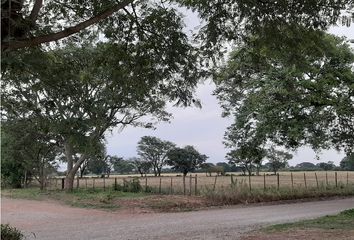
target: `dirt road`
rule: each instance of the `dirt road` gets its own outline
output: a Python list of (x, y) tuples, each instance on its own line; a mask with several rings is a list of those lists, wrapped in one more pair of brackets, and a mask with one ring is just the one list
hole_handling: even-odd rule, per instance
[(350, 198), (334, 200), (313, 202), (260, 206), (241, 206), (229, 208), (206, 210), (194, 212), (147, 214), (129, 214), (120, 212), (114, 213), (98, 210), (74, 208), (50, 202), (2, 198), (1, 206), (2, 214), (1, 222), (10, 224), (17, 227), (25, 232), (28, 239), (46, 240), (51, 239), (62, 240), (93, 239), (97, 240), (148, 239), (219, 239), (238, 239), (243, 233), (260, 226), (317, 217), (330, 214), (335, 214), (345, 209), (354, 208), (354, 198)]

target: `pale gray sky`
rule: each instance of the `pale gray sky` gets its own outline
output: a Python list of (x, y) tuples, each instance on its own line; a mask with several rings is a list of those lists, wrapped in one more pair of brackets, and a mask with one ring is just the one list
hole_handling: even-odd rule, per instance
[[(213, 83), (210, 81), (202, 84), (198, 87), (196, 95), (202, 102), (202, 109), (194, 108), (182, 108), (168, 107), (169, 112), (173, 113), (174, 117), (169, 123), (161, 123), (156, 126), (156, 130), (128, 127), (121, 132), (117, 130), (107, 134), (107, 150), (108, 154), (121, 156), (127, 158), (136, 156), (136, 146), (141, 137), (146, 135), (159, 137), (164, 140), (168, 140), (173, 142), (180, 146), (191, 145), (195, 146), (200, 152), (209, 156), (208, 162), (214, 163), (224, 161), (227, 151), (222, 143), (225, 130), (231, 124), (232, 120), (221, 117), (221, 109), (217, 102), (216, 97), (211, 94), (215, 87)], [(294, 158), (289, 162), (291, 166), (306, 161), (317, 163), (316, 155), (310, 148), (302, 147), (294, 154)], [(340, 36), (345, 36), (349, 39), (354, 39), (354, 24), (350, 27), (332, 27), (329, 32)], [(323, 151), (319, 161), (334, 161), (337, 165), (345, 154), (330, 150), (328, 151)], [(199, 25), (198, 18), (195, 14), (187, 13), (186, 24), (186, 30), (190, 31)]]

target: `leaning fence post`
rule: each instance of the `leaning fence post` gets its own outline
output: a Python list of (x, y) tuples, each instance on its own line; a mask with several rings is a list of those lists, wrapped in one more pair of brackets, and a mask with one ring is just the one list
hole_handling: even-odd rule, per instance
[(280, 176), (278, 172), (277, 174), (277, 188), (279, 191), (280, 187)]
[(305, 187), (307, 190), (307, 184), (306, 177), (306, 173), (304, 173), (304, 181)]
[(318, 189), (319, 189), (319, 186), (317, 174), (315, 171), (316, 184)]

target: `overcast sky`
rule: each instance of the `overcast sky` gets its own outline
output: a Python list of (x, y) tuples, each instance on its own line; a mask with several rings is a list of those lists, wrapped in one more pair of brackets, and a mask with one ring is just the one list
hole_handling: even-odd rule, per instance
[[(210, 81), (199, 85), (196, 95), (202, 102), (202, 110), (194, 107), (182, 108), (168, 107), (168, 111), (173, 113), (173, 119), (168, 123), (161, 123), (156, 126), (156, 130), (128, 127), (121, 131), (115, 130), (111, 133), (107, 133), (107, 153), (127, 158), (136, 156), (136, 149), (137, 143), (142, 136), (155, 136), (164, 140), (168, 140), (173, 142), (180, 146), (191, 145), (195, 146), (198, 151), (209, 156), (208, 162), (217, 162), (226, 161), (225, 156), (228, 150), (224, 148), (223, 142), (223, 138), (226, 128), (232, 123), (231, 119), (223, 118), (220, 116), (222, 111), (215, 97), (211, 95), (215, 87), (213, 83)], [(294, 153), (294, 158), (290, 161), (290, 165), (295, 165), (301, 162), (307, 161), (315, 163), (322, 161), (334, 161), (337, 165), (344, 156), (344, 154), (333, 150), (323, 151), (318, 161), (314, 152), (310, 148), (304, 147)], [(335, 27), (330, 29), (331, 33), (341, 36), (345, 36), (349, 39), (354, 39), (354, 24), (350, 27)], [(198, 19), (194, 14), (186, 13), (186, 28), (189, 32), (194, 29), (199, 25)]]

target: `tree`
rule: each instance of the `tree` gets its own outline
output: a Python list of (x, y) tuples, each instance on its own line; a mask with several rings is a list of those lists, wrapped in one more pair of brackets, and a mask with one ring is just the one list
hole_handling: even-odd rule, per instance
[(154, 173), (155, 176), (160, 176), (162, 168), (166, 163), (167, 158), (167, 154), (171, 149), (175, 148), (175, 144), (171, 142), (167, 141), (164, 141), (156, 137), (149, 136), (145, 136), (141, 138), (142, 139), (138, 142), (137, 151), (140, 158), (151, 163)]
[(217, 79), (218, 87), (216, 92), (224, 110), (224, 115), (233, 115), (235, 119), (234, 132), (240, 131), (245, 127), (250, 126), (264, 141), (268, 141), (294, 149), (304, 145), (309, 145), (316, 149), (321, 149), (332, 147), (350, 152), (354, 145), (354, 104), (353, 93), (354, 73), (352, 67), (354, 60), (354, 55), (349, 46), (340, 38), (318, 31), (309, 31), (297, 26), (297, 35), (291, 30), (286, 28), (279, 33), (295, 37), (292, 41), (297, 43), (292, 47), (290, 43), (268, 42), (256, 35), (250, 36), (250, 40), (237, 48), (232, 54), (229, 61), (225, 67), (221, 68)]
[(348, 155), (341, 160), (340, 165), (341, 169), (349, 171), (354, 171), (354, 154), (350, 154), (352, 155)]
[[(21, 69), (17, 68), (7, 71), (3, 76), (2, 101), (3, 105), (2, 116), (10, 121), (14, 121), (19, 118), (26, 119), (35, 116), (48, 123), (48, 131), (52, 134), (62, 150), (65, 154), (67, 165), (67, 174), (65, 184), (67, 191), (72, 189), (75, 174), (84, 161), (103, 141), (106, 130), (129, 125), (144, 127), (151, 127), (158, 121), (168, 120), (170, 116), (165, 110), (165, 104), (168, 99), (178, 105), (190, 105), (193, 100), (193, 89), (197, 82), (196, 73), (192, 53), (192, 48), (187, 44), (185, 35), (180, 33), (166, 45), (161, 44), (162, 40), (155, 36), (138, 42), (128, 50), (124, 44), (117, 44), (107, 43), (94, 46), (86, 46), (78, 47), (72, 45), (46, 53), (36, 52), (40, 57), (33, 59), (33, 51), (18, 56), (26, 63)], [(144, 116), (151, 116), (151, 122), (143, 122), (138, 120)], [(179, 23), (171, 22), (172, 27), (177, 28)], [(78, 160), (74, 162), (74, 156), (79, 156)]]
[(271, 147), (271, 148), (267, 150), (267, 154), (266, 156), (269, 162), (268, 163), (268, 164), (270, 168), (274, 173), (276, 175), (278, 170), (282, 168), (285, 168), (288, 164), (288, 162), (291, 158), (292, 160), (293, 155), (286, 152), (285, 151), (277, 150), (273, 147)]
[(148, 173), (149, 173), (150, 169), (151, 169), (152, 165), (150, 161), (142, 160), (138, 158), (130, 158), (132, 159), (128, 159), (134, 164), (136, 170), (141, 176), (142, 177)]
[(169, 151), (167, 155), (168, 157), (167, 164), (171, 166), (175, 170), (183, 173), (185, 177), (189, 172), (193, 171), (198, 168), (205, 162), (208, 157), (204, 154), (200, 154), (193, 146), (187, 146), (183, 148), (175, 148)]
[[(168, 10), (174, 9), (175, 4), (186, 7), (198, 12), (199, 16), (205, 21), (205, 25), (198, 36), (203, 39), (207, 46), (222, 44), (223, 40), (237, 39), (245, 33), (263, 32), (267, 36), (277, 32), (277, 26), (286, 23), (299, 23), (309, 28), (322, 29), (338, 21), (345, 9), (351, 14), (353, 1), (343, 0), (339, 1), (323, 0), (312, 1), (306, 0), (291, 2), (285, 0), (279, 1), (239, 1), (235, 0), (213, 4), (201, 0), (197, 1), (177, 0), (173, 1), (169, 4), (149, 1), (125, 0), (119, 1), (108, 0), (103, 2), (97, 1), (88, 1), (84, 3), (72, 0), (66, 1), (50, 1), (36, 0), (32, 1), (4, 0), (1, 5), (2, 15), (1, 33), (2, 49), (12, 50), (36, 46), (42, 44), (61, 40), (72, 36), (89, 40), (96, 39), (99, 33), (106, 38), (119, 36), (130, 27), (135, 28), (139, 27), (140, 31), (144, 31), (143, 25), (145, 17), (148, 13), (152, 22), (158, 22), (156, 17), (161, 17), (168, 20), (173, 17), (164, 13)], [(351, 16), (346, 15), (340, 19), (344, 24), (350, 24)], [(268, 28), (268, 32), (263, 30)]]
[(297, 164), (295, 167), (296, 169), (305, 171), (310, 170), (314, 170), (316, 169), (316, 165), (310, 162), (304, 162)]
[[(4, 121), (1, 127), (2, 133), (1, 150), (1, 163), (2, 175), (8, 183), (14, 187), (26, 186), (31, 177), (35, 178), (39, 182), (41, 191), (44, 189), (46, 184), (48, 175), (56, 171), (57, 166), (56, 161), (56, 156), (60, 153), (57, 144), (50, 135), (44, 131), (46, 123), (42, 121), (36, 121), (33, 119), (28, 119), (14, 122)], [(43, 126), (35, 125), (37, 124), (41, 124)]]
[(328, 171), (332, 170), (336, 167), (333, 161), (328, 161), (327, 163), (323, 162), (316, 164), (316, 168), (317, 167), (326, 171)]
[(134, 163), (129, 160), (130, 159), (126, 160), (122, 158), (118, 158), (114, 161), (113, 166), (114, 172), (121, 174), (128, 174), (133, 172), (134, 168)]

